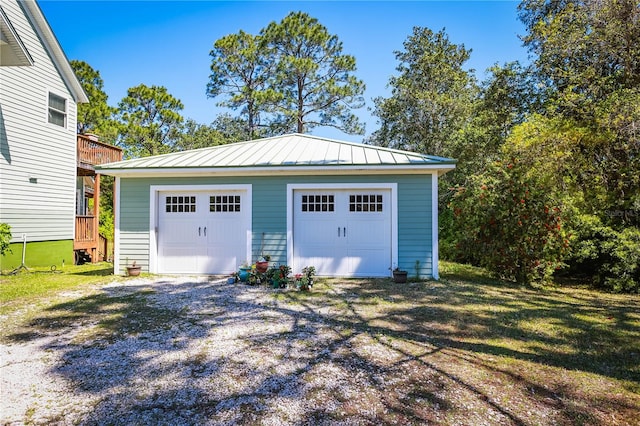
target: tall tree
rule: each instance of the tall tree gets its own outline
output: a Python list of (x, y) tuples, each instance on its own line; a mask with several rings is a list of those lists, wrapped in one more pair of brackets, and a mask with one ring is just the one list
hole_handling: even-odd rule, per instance
[(374, 99), (375, 106), (374, 113), (379, 119), (381, 126), (372, 136), (371, 141), (375, 144), (437, 155), (455, 155), (456, 134), (469, 122), (477, 89), (472, 70), (465, 70), (463, 66), (469, 58), (471, 52), (462, 45), (457, 45), (450, 42), (444, 30), (435, 33), (428, 28), (414, 27), (413, 32), (404, 43), (405, 51), (395, 51), (396, 58), (400, 62), (396, 69), (400, 74), (390, 78), (389, 85), (392, 90), (391, 97)]
[(540, 108), (540, 97), (536, 89), (536, 83), (530, 70), (524, 67), (517, 62), (511, 62), (500, 66), (496, 64), (487, 70), (488, 76), (480, 86), (478, 98), (474, 105), (471, 119), (459, 134), (455, 151), (451, 154), (460, 161), (456, 173), (468, 176), (483, 169), (487, 163), (495, 160), (499, 155), (500, 149), (515, 126), (525, 121), (528, 115)]
[[(244, 121), (238, 117), (234, 117), (227, 113), (217, 116), (211, 124), (212, 128), (219, 132), (225, 143), (231, 143), (249, 140), (250, 136), (247, 132)], [(268, 129), (265, 129), (260, 132), (261, 136), (271, 136), (268, 131)]]
[(257, 138), (262, 121), (262, 117), (267, 111), (268, 106), (274, 103), (279, 96), (269, 84), (269, 77), (274, 71), (275, 65), (272, 58), (269, 54), (261, 36), (254, 36), (241, 30), (236, 34), (231, 34), (218, 39), (210, 53), (212, 59), (211, 72), (207, 89), (207, 96), (211, 98), (222, 96), (227, 97), (218, 103), (219, 106), (225, 106), (235, 110), (240, 109), (241, 115), (246, 121), (247, 133), (250, 139)]
[(611, 210), (636, 210), (640, 204), (640, 110), (640, 10), (636, 0), (524, 0), (520, 6), (520, 17), (527, 27), (528, 33), (524, 38), (525, 43), (537, 57), (535, 63), (542, 82), (546, 82), (552, 95), (547, 108), (551, 113), (558, 114), (593, 134), (570, 148), (574, 153), (585, 159), (586, 169), (580, 171), (586, 188), (595, 182), (606, 190), (607, 196), (596, 210), (603, 212)]
[(110, 121), (114, 109), (107, 104), (108, 97), (103, 88), (104, 84), (103, 80), (100, 75), (99, 71), (95, 70), (86, 62), (77, 60), (72, 60), (69, 62), (89, 99), (89, 103), (83, 103), (78, 105), (77, 123), (77, 133), (81, 134), (88, 133), (96, 133), (111, 140), (115, 137), (115, 134), (110, 134), (109, 128), (111, 128)]
[(175, 148), (176, 150), (181, 151), (202, 148), (219, 145), (227, 143), (224, 138), (223, 134), (212, 126), (200, 124), (189, 118), (184, 124), (180, 135), (176, 143)]
[(314, 18), (303, 12), (292, 12), (279, 23), (273, 22), (260, 32), (273, 54), (272, 60), (276, 62), (277, 70), (271, 83), (273, 88), (280, 96), (275, 106), (276, 120), (274, 124), (283, 131), (307, 132), (318, 126), (330, 126), (350, 134), (364, 134), (363, 124), (351, 111), (365, 106), (363, 96), (365, 84), (353, 74), (356, 70), (356, 62), (354, 57), (343, 53), (342, 43)]
[(556, 95), (555, 110), (573, 118), (592, 119), (594, 114), (593, 107), (598, 102), (607, 98), (611, 93), (621, 89), (639, 88), (640, 82), (640, 9), (636, 0), (525, 0), (519, 5), (520, 18), (527, 28), (528, 34), (523, 37), (525, 44), (536, 57), (535, 65), (542, 80), (551, 85)]
[(128, 89), (127, 96), (121, 100), (118, 106), (118, 115), (120, 122), (120, 143), (125, 149), (126, 156), (132, 158), (167, 153), (175, 150), (174, 146), (179, 137), (183, 118), (180, 113), (184, 107), (181, 101), (170, 94), (164, 86), (150, 86), (141, 85)]

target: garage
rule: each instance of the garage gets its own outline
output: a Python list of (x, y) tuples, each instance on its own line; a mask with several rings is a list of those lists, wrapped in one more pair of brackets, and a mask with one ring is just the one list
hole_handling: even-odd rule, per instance
[(306, 266), (315, 266), (318, 275), (348, 277), (389, 277), (395, 267), (426, 277), (438, 278), (438, 181), (440, 176), (455, 168), (455, 160), (354, 142), (342, 141), (304, 134), (289, 134), (129, 160), (98, 166), (100, 173), (115, 176), (115, 270), (123, 272), (125, 264), (135, 261), (149, 273), (202, 274), (226, 274), (235, 272), (245, 262), (252, 263), (268, 255), (272, 266), (287, 265), (296, 275)]
[(238, 190), (221, 190), (217, 191), (157, 191), (158, 213), (157, 240), (158, 253), (157, 258), (158, 272), (169, 273), (223, 274), (234, 272), (247, 258), (247, 233), (250, 228), (250, 211), (247, 212), (248, 205), (246, 191)]
[(388, 276), (392, 265), (392, 212), (391, 189), (373, 188), (323, 189), (306, 188), (294, 190), (293, 251), (295, 270), (307, 265), (315, 265), (318, 275), (359, 277)]

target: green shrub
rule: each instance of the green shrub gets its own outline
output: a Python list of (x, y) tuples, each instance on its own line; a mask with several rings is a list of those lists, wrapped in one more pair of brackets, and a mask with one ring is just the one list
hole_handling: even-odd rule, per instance
[(594, 216), (584, 215), (577, 218), (576, 228), (576, 234), (573, 239), (572, 248), (572, 255), (569, 261), (572, 272), (589, 275), (596, 286), (610, 291), (619, 292), (640, 293), (640, 229), (631, 226), (619, 231), (602, 223), (600, 219)]
[(445, 249), (448, 254), (455, 249), (458, 259), (486, 268), (499, 278), (510, 280), (525, 284), (549, 278), (555, 270), (563, 266), (563, 258), (569, 243), (565, 236), (562, 204), (555, 200), (551, 192), (540, 183), (535, 175), (528, 173), (527, 166), (513, 158), (508, 161), (491, 164), (484, 173), (472, 176), (465, 187), (459, 188), (450, 205), (453, 215), (453, 226), (456, 231), (454, 248), (449, 242)]
[(10, 225), (4, 223), (0, 223), (0, 257), (6, 253), (10, 252), (9, 245), (12, 237)]

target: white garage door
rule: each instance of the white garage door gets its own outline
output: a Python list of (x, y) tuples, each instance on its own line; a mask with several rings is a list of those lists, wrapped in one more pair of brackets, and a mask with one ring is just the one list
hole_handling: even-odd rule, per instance
[(391, 201), (390, 190), (294, 190), (294, 240), (293, 247), (295, 264), (298, 269), (308, 265), (315, 266), (319, 275), (343, 276), (389, 276), (391, 264)]
[(247, 232), (250, 228), (251, 213), (246, 206), (246, 191), (216, 191), (194, 192), (159, 192), (158, 203), (158, 273), (169, 273), (227, 274), (236, 271), (238, 266), (247, 259)]

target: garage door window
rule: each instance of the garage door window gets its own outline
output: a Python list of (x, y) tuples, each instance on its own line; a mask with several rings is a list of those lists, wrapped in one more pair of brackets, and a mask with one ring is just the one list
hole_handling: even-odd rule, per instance
[(351, 194), (349, 197), (349, 212), (383, 212), (383, 196), (380, 194)]
[(302, 195), (301, 210), (303, 212), (333, 212), (335, 209), (335, 200), (334, 195), (330, 195), (326, 194), (322, 195), (312, 195), (308, 194), (306, 195)]
[(241, 197), (238, 195), (220, 195), (216, 196), (210, 196), (210, 212), (241, 212)]
[(168, 213), (184, 213), (182, 212), (190, 213), (188, 212), (195, 213), (196, 211), (196, 196), (167, 196), (165, 200), (166, 200), (166, 204), (165, 211)]

